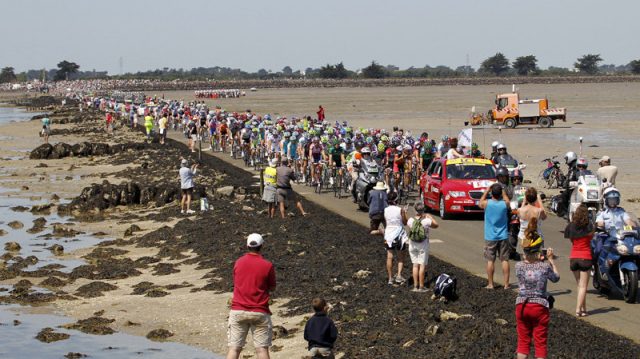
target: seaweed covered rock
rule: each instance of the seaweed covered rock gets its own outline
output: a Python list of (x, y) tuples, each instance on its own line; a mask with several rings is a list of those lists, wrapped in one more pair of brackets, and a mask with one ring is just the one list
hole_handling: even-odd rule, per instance
[(30, 159), (48, 159), (53, 150), (53, 146), (50, 144), (46, 143), (39, 146), (32, 150), (29, 156)]

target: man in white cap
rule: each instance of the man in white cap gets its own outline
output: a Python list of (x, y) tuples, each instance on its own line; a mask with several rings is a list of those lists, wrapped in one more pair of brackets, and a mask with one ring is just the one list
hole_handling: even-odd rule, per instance
[(193, 164), (191, 168), (189, 168), (187, 159), (182, 159), (181, 163), (181, 167), (179, 171), (179, 175), (181, 183), (181, 192), (182, 196), (181, 201), (181, 214), (191, 214), (195, 213), (190, 207), (193, 192), (194, 184), (193, 178), (196, 174), (198, 163)]
[(606, 179), (606, 184), (611, 186), (615, 185), (615, 181), (617, 176), (618, 170), (617, 166), (612, 166), (610, 157), (605, 155), (600, 159), (599, 163), (600, 167), (597, 171), (597, 175), (602, 179)]
[(269, 167), (265, 168), (263, 173), (264, 183), (263, 195), (262, 199), (268, 204), (268, 214), (270, 218), (274, 218), (276, 212), (277, 182), (277, 172), (276, 168), (278, 159), (274, 158), (269, 161)]
[(272, 263), (263, 258), (260, 252), (265, 240), (260, 234), (252, 233), (247, 238), (247, 245), (248, 253), (238, 259), (234, 265), (233, 278), (234, 288), (228, 325), (228, 349), (227, 359), (238, 359), (245, 344), (248, 331), (252, 332), (254, 345), (258, 359), (269, 359), (269, 349), (272, 339), (272, 330), (271, 313), (269, 309), (270, 292), (274, 291), (276, 287), (275, 271)]

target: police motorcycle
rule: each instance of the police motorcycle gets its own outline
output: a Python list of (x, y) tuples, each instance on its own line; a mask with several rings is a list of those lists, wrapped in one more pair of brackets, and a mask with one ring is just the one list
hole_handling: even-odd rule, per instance
[(576, 210), (579, 206), (584, 205), (588, 207), (590, 223), (595, 223), (597, 213), (603, 209), (603, 183), (598, 176), (586, 169), (588, 165), (587, 160), (583, 158), (578, 158), (576, 166), (579, 168), (577, 181), (570, 182), (569, 187), (573, 188), (570, 200), (568, 221), (571, 221)]
[(357, 179), (355, 183), (356, 201), (361, 210), (368, 210), (368, 206), (369, 194), (372, 189), (377, 183), (381, 177), (380, 165), (373, 159), (365, 160), (363, 157), (360, 161)]
[[(626, 303), (635, 303), (637, 299), (638, 283), (638, 273), (640, 266), (640, 239), (637, 222), (633, 227), (626, 224), (622, 225), (612, 225), (607, 228), (599, 228), (592, 240), (591, 245), (594, 256), (592, 273), (593, 277), (593, 287), (601, 293), (609, 295), (613, 292), (621, 293)], [(619, 203), (619, 192), (612, 186), (605, 195), (605, 201), (615, 201)]]

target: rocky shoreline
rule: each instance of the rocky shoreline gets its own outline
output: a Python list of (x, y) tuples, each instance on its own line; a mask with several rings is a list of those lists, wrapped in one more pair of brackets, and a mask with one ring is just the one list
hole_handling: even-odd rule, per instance
[[(81, 310), (75, 307), (99, 308), (77, 322), (75, 328), (98, 334), (108, 334), (110, 330), (135, 330), (140, 322), (149, 336), (181, 341), (217, 351), (224, 347), (224, 322), (216, 323), (218, 329), (204, 329), (209, 323), (188, 322), (178, 329), (156, 326), (174, 320), (172, 311), (162, 310), (152, 331), (131, 306), (119, 313), (108, 306), (109, 298), (122, 291), (122, 299), (157, 307), (163, 299), (179, 298), (196, 303), (196, 298), (222, 298), (218, 307), (193, 307), (191, 311), (219, 311), (223, 319), (228, 310), (224, 302), (232, 288), (232, 269), (234, 261), (244, 252), (244, 237), (251, 232), (261, 232), (266, 238), (265, 256), (275, 264), (279, 286), (274, 297), (278, 305), (273, 318), (278, 321), (274, 344), (273, 357), (300, 357), (305, 348), (300, 339), (311, 296), (322, 295), (332, 306), (331, 314), (340, 332), (337, 348), (347, 358), (398, 357), (512, 357), (515, 350), (516, 338), (514, 308), (515, 292), (501, 290), (483, 291), (484, 280), (432, 257), (429, 266), (429, 277), (444, 272), (457, 277), (460, 299), (449, 303), (433, 300), (423, 294), (412, 293), (405, 287), (388, 287), (383, 270), (383, 251), (378, 237), (367, 236), (365, 228), (307, 201), (303, 205), (313, 216), (289, 218), (285, 221), (267, 219), (258, 192), (257, 179), (245, 171), (213, 157), (204, 156), (201, 162), (202, 175), (197, 177), (198, 195), (206, 195), (213, 209), (187, 217), (180, 214), (177, 204), (177, 167), (181, 158), (195, 159), (184, 144), (169, 139), (167, 145), (145, 144), (142, 134), (130, 133), (125, 141), (141, 144), (96, 159), (111, 164), (129, 164), (128, 169), (104, 174), (110, 180), (77, 190), (77, 195), (66, 206), (55, 203), (48, 209), (71, 215), (82, 222), (73, 230), (91, 231), (106, 223), (117, 221), (116, 238), (78, 254), (87, 262), (67, 273), (55, 267), (43, 267), (34, 271), (24, 270), (34, 258), (23, 258), (7, 250), (2, 258), (4, 266), (0, 268), (0, 282), (14, 283), (14, 290), (0, 301), (33, 305), (52, 304), (70, 313)], [(576, 357), (576, 347), (593, 356), (633, 357), (640, 347), (631, 341), (588, 324), (560, 311), (553, 311), (550, 329), (549, 350), (554, 357)], [(74, 124), (95, 130), (84, 135), (88, 143), (114, 143), (101, 130), (100, 116)], [(42, 293), (31, 289), (35, 281), (52, 292)], [(203, 332), (218, 334), (215, 345)], [(56, 333), (45, 329), (43, 338)], [(43, 163), (53, 160), (47, 155)], [(63, 116), (74, 116), (72, 110)]]

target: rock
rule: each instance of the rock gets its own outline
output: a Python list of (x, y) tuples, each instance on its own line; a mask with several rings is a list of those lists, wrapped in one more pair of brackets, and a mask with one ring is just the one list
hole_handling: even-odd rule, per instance
[(46, 215), (50, 214), (50, 210), (52, 206), (51, 204), (44, 204), (42, 205), (35, 205), (31, 208), (30, 212), (34, 214), (41, 214)]
[(109, 284), (104, 282), (99, 281), (95, 281), (88, 284), (82, 286), (78, 288), (75, 294), (82, 297), (87, 298), (92, 298), (101, 296), (105, 295), (101, 292), (108, 291), (117, 289), (117, 286)]
[(7, 234), (8, 232), (7, 233), (4, 229), (0, 229), (0, 236), (3, 236)]
[(29, 187), (25, 185), (24, 184), (21, 188), (21, 190), (28, 191), (29, 189)]
[(433, 336), (437, 334), (442, 334), (442, 330), (440, 327), (440, 326), (433, 324), (435, 325), (430, 325), (426, 330), (426, 334)]
[(72, 237), (77, 235), (78, 234), (82, 233), (66, 226), (62, 224), (57, 223), (53, 225), (53, 230), (52, 234), (57, 237)]
[(53, 194), (50, 199), (52, 201), (56, 202), (60, 200), (60, 198), (57, 194)]
[(155, 341), (162, 341), (174, 335), (175, 334), (165, 329), (157, 329), (150, 331), (146, 336), (147, 339)]
[(51, 287), (55, 288), (64, 286), (66, 283), (65, 281), (56, 277), (51, 276), (46, 279), (42, 281), (39, 285), (45, 287)]
[(18, 221), (12, 221), (7, 224), (7, 225), (13, 229), (21, 229), (25, 226), (24, 225), (22, 222)]
[(109, 335), (114, 333), (115, 331), (111, 328), (106, 325), (113, 323), (116, 319), (111, 319), (100, 317), (94, 317), (96, 316), (81, 320), (79, 320), (75, 323), (63, 325), (62, 327), (68, 329), (72, 329), (79, 330), (86, 334), (103, 335)]
[(13, 322), (13, 326), (18, 326), (18, 325), (22, 324), (22, 322), (18, 320), (14, 319)]
[(408, 348), (412, 346), (416, 341), (415, 339), (412, 339), (406, 342), (401, 346), (404, 348)]
[(508, 321), (500, 318), (496, 318), (498, 319), (495, 319), (495, 323), (499, 325), (502, 325), (503, 326), (508, 324)]
[(55, 244), (51, 246), (46, 248), (47, 249), (51, 251), (54, 255), (59, 256), (64, 254), (64, 248), (63, 246), (58, 244)]
[(29, 210), (29, 208), (24, 206), (14, 206), (16, 207), (11, 207), (10, 209), (15, 212), (24, 212)]
[(77, 359), (89, 357), (85, 354), (76, 352), (70, 352), (63, 356), (67, 359)]
[(359, 270), (359, 271), (353, 274), (353, 278), (358, 279), (365, 279), (369, 277), (369, 275), (373, 272), (366, 270)]
[(254, 208), (253, 208), (249, 206), (242, 206), (242, 210), (245, 211), (254, 211)]
[(238, 201), (244, 201), (246, 199), (246, 195), (243, 195), (237, 194), (233, 197)]
[(439, 317), (441, 321), (456, 320), (463, 318), (472, 318), (472, 315), (468, 314), (460, 315), (459, 314), (447, 311), (443, 311), (440, 315)]
[(70, 156), (72, 152), (72, 148), (69, 144), (63, 143), (56, 143), (53, 147), (51, 152), (49, 156), (50, 159), (59, 159), (64, 158)]
[(41, 163), (37, 165), (36, 164), (35, 168), (47, 168), (48, 166), (48, 165), (44, 163)]
[(92, 155), (97, 156), (102, 156), (107, 155), (110, 153), (110, 149), (108, 144), (104, 143), (93, 143), (91, 144), (92, 148)]
[(234, 187), (232, 186), (225, 186), (217, 189), (216, 192), (218, 194), (226, 197), (230, 197), (233, 193), (234, 191)]
[(46, 143), (39, 146), (32, 150), (29, 157), (31, 159), (48, 159), (51, 153), (52, 153), (53, 147), (51, 144)]
[(125, 237), (132, 236), (134, 232), (141, 231), (141, 229), (138, 225), (132, 224), (126, 231), (125, 229), (124, 235)]
[(273, 326), (273, 327), (272, 331), (273, 339), (276, 339), (283, 338), (289, 335), (289, 332), (285, 327), (281, 326)]
[(92, 153), (92, 147), (91, 143), (87, 142), (82, 142), (76, 144), (72, 146), (72, 152), (74, 156), (82, 157), (85, 156), (90, 156)]
[(340, 293), (344, 291), (345, 289), (346, 288), (340, 285), (335, 285), (337, 286), (333, 286), (332, 289), (333, 292)]
[(21, 246), (16, 242), (6, 242), (4, 248), (6, 251), (10, 251), (15, 252), (20, 250), (21, 248)]
[(34, 285), (28, 280), (24, 279), (19, 281), (14, 285), (15, 290), (20, 291), (25, 291), (31, 288)]
[(58, 333), (54, 332), (53, 328), (48, 327), (43, 329), (39, 332), (35, 338), (40, 341), (42, 342), (49, 343), (57, 341), (69, 339), (70, 335), (65, 333)]

